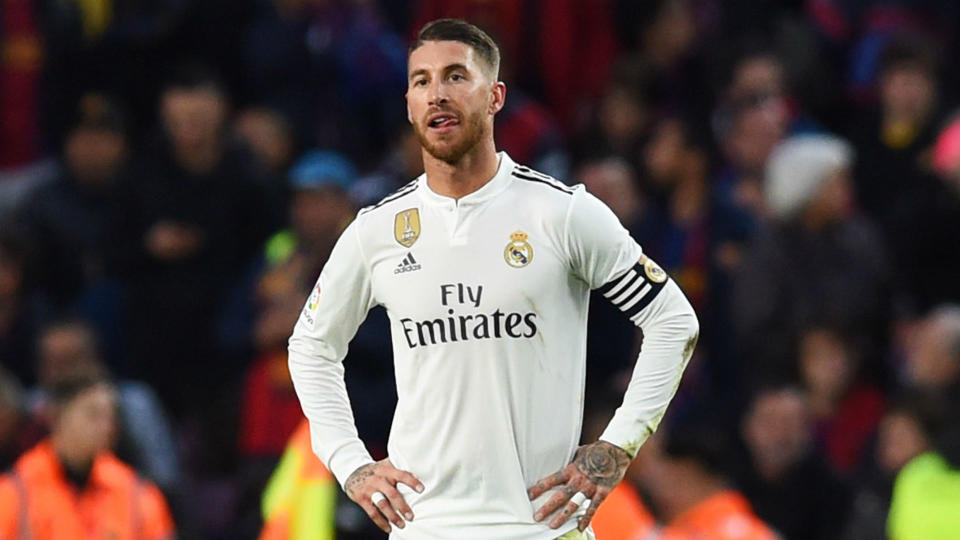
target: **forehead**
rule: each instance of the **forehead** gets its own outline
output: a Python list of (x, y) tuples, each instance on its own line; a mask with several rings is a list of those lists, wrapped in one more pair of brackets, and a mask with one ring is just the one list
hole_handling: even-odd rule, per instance
[(412, 51), (408, 60), (408, 69), (410, 74), (422, 69), (428, 71), (442, 69), (453, 64), (461, 64), (472, 70), (480, 70), (479, 60), (474, 49), (468, 45), (457, 41), (427, 41)]

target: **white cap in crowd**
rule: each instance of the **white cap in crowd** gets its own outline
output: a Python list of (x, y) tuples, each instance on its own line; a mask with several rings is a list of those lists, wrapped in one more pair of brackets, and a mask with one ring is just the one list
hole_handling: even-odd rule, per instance
[(851, 165), (854, 156), (852, 146), (841, 138), (826, 134), (804, 134), (790, 137), (778, 145), (772, 152), (767, 162), (765, 174), (765, 192), (768, 205), (774, 217), (784, 219), (791, 218), (802, 210), (823, 184), (832, 174)]

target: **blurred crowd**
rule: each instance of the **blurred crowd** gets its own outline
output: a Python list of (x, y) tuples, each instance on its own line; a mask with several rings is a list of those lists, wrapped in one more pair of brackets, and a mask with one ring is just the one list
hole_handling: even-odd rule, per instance
[[(460, 16), (488, 30), (501, 46), (508, 99), (494, 126), (497, 145), (516, 160), (570, 183), (581, 183), (608, 204), (645, 250), (681, 284), (701, 318), (701, 342), (658, 436), (641, 453), (618, 492), (620, 509), (600, 540), (625, 540), (656, 523), (666, 538), (713, 538), (710, 516), (731, 513), (754, 530), (772, 530), (785, 539), (946, 538), (942, 524), (960, 504), (960, 74), (960, 4), (930, 0), (202, 0), (1, 0), (0, 19), (0, 468), (10, 469), (20, 456), (54, 455), (89, 466), (64, 465), (78, 489), (92, 481), (90, 457), (108, 450), (159, 489), (144, 500), (162, 539), (174, 525), (180, 538), (215, 540), (258, 537), (264, 485), (302, 419), (286, 365), (286, 339), (337, 237), (359, 208), (374, 203), (422, 172), (419, 144), (405, 120), (406, 42), (425, 21)], [(387, 314), (377, 307), (352, 342), (345, 373), (360, 434), (375, 457), (383, 457), (395, 398)], [(599, 300), (591, 304), (585, 438), (595, 437), (618, 404), (643, 337), (614, 308)], [(344, 500), (331, 515), (342, 538), (379, 538), (359, 508)], [(90, 454), (73, 458), (50, 450), (79, 446)]]

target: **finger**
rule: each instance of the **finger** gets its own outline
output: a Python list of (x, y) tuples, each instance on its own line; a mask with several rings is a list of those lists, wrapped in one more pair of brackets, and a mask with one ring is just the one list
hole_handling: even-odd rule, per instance
[(576, 503), (575, 501), (569, 501), (564, 505), (562, 510), (556, 514), (549, 524), (549, 528), (555, 529), (561, 526), (576, 512), (581, 508), (581, 505)]
[(424, 489), (422, 482), (415, 476), (409, 472), (394, 468), (391, 474), (391, 476), (395, 482), (399, 482), (404, 484), (415, 490), (418, 493), (422, 493)]
[[(408, 521), (413, 520), (414, 516), (412, 510), (397, 489), (391, 486), (383, 490), (384, 495), (386, 496), (392, 506), (392, 508), (399, 512)], [(397, 525), (401, 527), (403, 525)]]
[(389, 523), (379, 509), (369, 500), (365, 501), (362, 501), (358, 503), (364, 510), (370, 519), (382, 530), (387, 533), (391, 532), (390, 524)]
[(547, 502), (543, 505), (535, 512), (534, 517), (535, 521), (541, 521), (554, 512), (570, 500), (577, 490), (574, 485), (568, 484), (556, 492), (549, 498)]
[(566, 483), (569, 479), (570, 475), (568, 467), (540, 480), (528, 489), (528, 496), (531, 501), (539, 497), (553, 487)]
[(594, 496), (590, 499), (590, 503), (585, 514), (580, 519), (578, 522), (578, 530), (582, 532), (586, 530), (600, 505), (610, 492), (602, 488), (598, 488)]
[[(392, 506), (391, 501), (385, 498), (380, 500), (376, 503), (376, 507), (384, 517), (398, 527), (402, 529), (404, 525), (403, 519), (399, 516)], [(379, 490), (386, 495), (387, 488), (382, 488)]]

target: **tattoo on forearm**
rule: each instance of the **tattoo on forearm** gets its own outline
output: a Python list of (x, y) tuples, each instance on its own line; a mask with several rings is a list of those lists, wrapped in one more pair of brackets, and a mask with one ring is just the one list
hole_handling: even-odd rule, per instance
[(601, 441), (596, 443), (583, 447), (576, 457), (575, 462), (579, 471), (587, 476), (597, 486), (613, 487), (621, 480), (630, 462), (630, 458), (626, 452), (612, 444)]
[(369, 464), (359, 468), (353, 473), (348, 478), (344, 485), (344, 489), (348, 495), (353, 496), (354, 490), (368, 478), (374, 474), (373, 468), (374, 464)]

